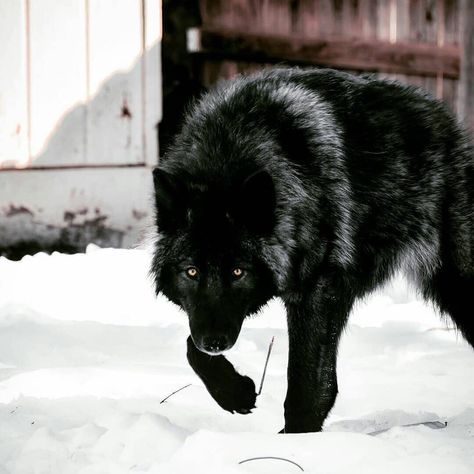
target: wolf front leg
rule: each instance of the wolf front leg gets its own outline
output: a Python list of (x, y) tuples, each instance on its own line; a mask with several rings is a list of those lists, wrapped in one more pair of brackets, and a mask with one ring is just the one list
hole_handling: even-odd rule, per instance
[(336, 369), (337, 348), (342, 331), (347, 321), (354, 300), (341, 280), (334, 277), (320, 278), (314, 290), (297, 298), (291, 298), (291, 302), (286, 302), (289, 338), (288, 379), (288, 386), (285, 404), (285, 433), (294, 433), (320, 431), (326, 417), (333, 406), (338, 392)]
[(249, 377), (240, 375), (229, 361), (223, 355), (212, 356), (199, 351), (195, 346), (190, 336), (187, 341), (187, 357), (190, 365), (203, 382), (210, 394), (214, 399), (223, 409), (233, 413), (248, 414), (255, 407), (256, 397), (255, 384)]

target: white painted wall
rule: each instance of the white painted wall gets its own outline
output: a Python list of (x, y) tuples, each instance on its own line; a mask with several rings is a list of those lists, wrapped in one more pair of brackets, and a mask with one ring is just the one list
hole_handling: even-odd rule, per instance
[[(64, 221), (64, 216), (86, 208), (106, 210), (108, 222), (125, 233), (122, 244), (127, 246), (138, 234), (139, 219), (133, 216), (150, 214), (150, 170), (158, 161), (156, 126), (161, 117), (161, 72), (160, 68), (161, 0), (0, 0), (0, 60), (2, 67), (0, 74), (0, 243), (16, 238), (19, 214), (12, 213), (12, 209), (29, 209), (35, 217), (28, 225), (27, 238), (44, 233), (45, 226), (62, 227), (72, 224)], [(62, 168), (73, 168), (66, 173)]]
[(79, 245), (86, 244), (85, 239), (91, 240), (102, 246), (125, 247), (132, 247), (146, 240), (152, 230), (153, 216), (152, 207), (152, 181), (150, 169), (146, 167), (135, 167), (131, 168), (94, 168), (41, 170), (37, 169), (0, 172), (0, 190), (2, 197), (11, 196), (2, 205), (2, 214), (0, 218), (0, 248), (20, 242), (34, 241), (47, 247), (57, 241), (66, 245)]
[(26, 42), (26, 22), (25, 3), (17, 0), (1, 0), (0, 5), (0, 55), (2, 67), (0, 74), (0, 166), (26, 166), (28, 162), (28, 112)]

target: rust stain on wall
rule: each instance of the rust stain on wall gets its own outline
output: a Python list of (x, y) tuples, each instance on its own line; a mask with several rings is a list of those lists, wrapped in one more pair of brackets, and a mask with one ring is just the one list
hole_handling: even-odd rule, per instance
[(9, 208), (5, 211), (5, 216), (7, 217), (11, 217), (22, 214), (26, 214), (32, 216), (34, 216), (34, 212), (24, 206), (15, 206), (14, 204), (10, 204)]
[(129, 108), (128, 103), (126, 99), (124, 99), (121, 110), (121, 117), (123, 118), (130, 119), (128, 120), (132, 119), (132, 114)]
[(146, 217), (147, 216), (147, 212), (141, 211), (134, 209), (132, 211), (132, 215), (136, 220), (140, 220)]
[(72, 223), (74, 220), (78, 215), (82, 216), (86, 215), (89, 211), (87, 207), (85, 207), (76, 211), (66, 210), (63, 215), (63, 219), (65, 222)]

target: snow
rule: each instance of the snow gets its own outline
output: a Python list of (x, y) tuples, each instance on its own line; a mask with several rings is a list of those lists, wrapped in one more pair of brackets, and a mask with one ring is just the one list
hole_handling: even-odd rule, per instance
[[(340, 395), (322, 433), (295, 435), (276, 435), (283, 426), (283, 401), (285, 397), (287, 340), (283, 307), (278, 301), (272, 301), (260, 316), (247, 320), (237, 345), (227, 355), (238, 369), (259, 384), (269, 342), (276, 336), (262, 395), (257, 399), (257, 407), (251, 415), (232, 415), (220, 409), (185, 362), (185, 343), (188, 332), (186, 316), (163, 298), (155, 298), (148, 275), (150, 256), (146, 250), (111, 250), (90, 246), (85, 255), (38, 254), (15, 263), (0, 257), (0, 474), (230, 473), (281, 473), (304, 472), (318, 474), (367, 473), (465, 474), (474, 472), (474, 351), (427, 305), (422, 303), (401, 277), (357, 306), (342, 340), (338, 367)], [(436, 430), (423, 425), (404, 426), (427, 421), (448, 422), (447, 427)], [(283, 457), (297, 464), (271, 458), (238, 463), (254, 457)], [(186, 384), (192, 384), (161, 403), (166, 396)]]

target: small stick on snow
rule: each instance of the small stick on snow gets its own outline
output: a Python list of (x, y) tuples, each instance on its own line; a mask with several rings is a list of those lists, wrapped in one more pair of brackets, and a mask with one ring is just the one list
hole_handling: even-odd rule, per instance
[(271, 341), (269, 347), (266, 360), (262, 377), (259, 390), (257, 396), (258, 396), (262, 393), (263, 385), (266, 373), (267, 367), (272, 349), (275, 337), (273, 336)]
[(304, 469), (300, 465), (293, 461), (285, 458), (279, 457), (270, 456), (266, 456), (264, 457), (257, 457), (246, 459), (243, 460), (238, 463), (239, 465), (248, 462), (258, 460), (269, 460), (267, 459), (284, 461), (292, 464), (299, 468), (303, 473)]
[(161, 399), (160, 404), (164, 403), (167, 400), (172, 396), (177, 393), (192, 385), (193, 384), (188, 384), (176, 390), (167, 396), (162, 400)]

